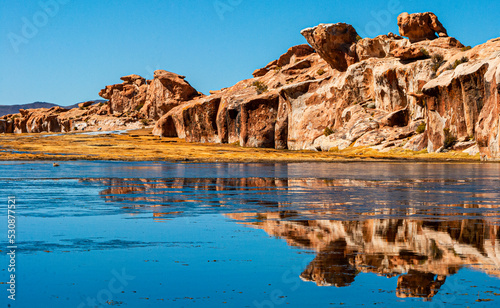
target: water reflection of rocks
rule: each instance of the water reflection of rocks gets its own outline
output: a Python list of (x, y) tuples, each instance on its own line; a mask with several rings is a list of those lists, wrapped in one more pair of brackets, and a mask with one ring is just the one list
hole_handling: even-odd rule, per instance
[(317, 252), (317, 256), (300, 275), (303, 280), (313, 281), (320, 286), (332, 286), (343, 287), (351, 284), (359, 272), (372, 273), (389, 277), (400, 275), (398, 279), (397, 295), (401, 297), (431, 297), (435, 295), (448, 276), (455, 274), (462, 267), (470, 267), (500, 278), (500, 234), (498, 225), (493, 225), (482, 219), (471, 219), (437, 222), (406, 219), (371, 219), (363, 221), (337, 221), (327, 220), (305, 221), (282, 221), (279, 213), (248, 213), (246, 214), (229, 214), (231, 218), (242, 221), (254, 227), (265, 230), (268, 234), (285, 239), (289, 245), (313, 250)]
[(259, 212), (265, 207), (278, 211), (286, 211), (296, 219), (333, 219), (352, 220), (365, 219), (367, 215), (373, 218), (392, 218), (399, 215), (410, 216), (427, 220), (459, 219), (464, 216), (487, 216), (493, 221), (499, 221), (500, 193), (497, 188), (497, 183), (488, 183), (478, 191), (478, 180), (428, 179), (376, 181), (345, 179), (285, 179), (263, 178), (176, 178), (174, 179), (92, 179), (84, 181), (98, 182), (109, 187), (101, 192), (102, 197), (111, 202), (116, 202), (136, 208), (178, 208), (194, 212), (203, 210), (223, 212)]
[(398, 276), (397, 296), (402, 297), (433, 297), (445, 282), (447, 277), (456, 273), (461, 267), (469, 267), (500, 278), (500, 239), (498, 210), (500, 195), (494, 186), (491, 191), (484, 188), (477, 194), (477, 182), (462, 180), (368, 181), (357, 180), (289, 179), (250, 178), (236, 179), (218, 178), (198, 179), (110, 179), (98, 180), (109, 187), (100, 194), (109, 201), (126, 203), (123, 208), (152, 208), (154, 218), (170, 217), (195, 213), (217, 212), (253, 227), (262, 229), (271, 235), (285, 239), (289, 245), (315, 251), (317, 255), (301, 274), (302, 280), (315, 282), (319, 286), (348, 287), (360, 272), (373, 273), (390, 277)]

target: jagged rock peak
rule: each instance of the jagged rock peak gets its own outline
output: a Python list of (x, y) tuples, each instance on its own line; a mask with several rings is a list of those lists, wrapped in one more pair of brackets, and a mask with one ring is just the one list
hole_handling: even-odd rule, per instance
[(300, 59), (309, 55), (315, 53), (315, 50), (306, 44), (297, 45), (292, 47), (288, 49), (286, 53), (280, 56), (279, 59), (272, 61), (264, 67), (254, 71), (253, 76), (256, 77), (264, 76), (266, 74), (272, 69), (278, 69), (292, 63), (294, 63)]

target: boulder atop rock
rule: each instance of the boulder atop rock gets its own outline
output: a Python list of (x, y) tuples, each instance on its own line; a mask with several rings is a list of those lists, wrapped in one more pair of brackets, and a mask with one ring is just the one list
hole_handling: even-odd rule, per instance
[(154, 71), (154, 78), (163, 79), (179, 79), (183, 80), (187, 77), (185, 76), (176, 74), (176, 73), (171, 72), (164, 70), (158, 70)]
[(390, 56), (390, 52), (396, 48), (404, 46), (409, 45), (409, 41), (406, 39), (401, 39), (403, 38), (390, 33), (387, 35), (380, 35), (374, 38), (364, 38), (358, 41), (356, 45), (356, 52), (359, 62), (370, 58), (382, 58)]
[(430, 12), (422, 13), (409, 14), (405, 12), (399, 15), (397, 19), (398, 23), (399, 31), (400, 35), (403, 36), (408, 37), (412, 43), (424, 40), (431, 40), (437, 38), (436, 31), (439, 37), (448, 37), (447, 32), (443, 25), (439, 21), (436, 15)]
[(119, 78), (124, 81), (124, 84), (135, 84), (138, 86), (139, 86), (145, 83), (145, 78), (135, 74), (130, 75)]
[(427, 48), (433, 48), (449, 49), (460, 48), (460, 49), (464, 47), (464, 45), (455, 38), (453, 37), (441, 37), (431, 41), (422, 41), (415, 44), (415, 45), (420, 46)]
[(170, 72), (163, 70), (156, 70), (154, 73), (154, 78), (159, 80), (163, 86), (164, 86), (173, 94), (173, 98), (179, 100), (186, 101), (191, 99), (196, 96), (198, 96), (198, 92), (185, 80), (185, 76), (180, 75)]
[(331, 67), (340, 71), (346, 71), (348, 66), (355, 63), (357, 58), (355, 50), (355, 45), (358, 35), (355, 29), (351, 25), (344, 23), (338, 23), (334, 24), (321, 24), (315, 27), (302, 30), (301, 34), (305, 37), (308, 42), (317, 52)]
[(411, 60), (423, 58), (425, 57), (424, 50), (421, 48), (412, 45), (410, 46), (406, 46), (397, 48), (392, 51), (391, 50), (392, 57), (393, 56), (400, 59), (401, 60)]

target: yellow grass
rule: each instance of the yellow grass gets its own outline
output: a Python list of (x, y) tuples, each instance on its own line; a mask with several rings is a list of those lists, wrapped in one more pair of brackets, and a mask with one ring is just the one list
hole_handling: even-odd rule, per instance
[[(416, 152), (399, 149), (384, 153), (368, 148), (350, 148), (340, 151), (321, 152), (247, 148), (229, 144), (188, 143), (178, 138), (160, 138), (151, 135), (151, 130), (136, 130), (123, 135), (111, 134), (106, 134), (94, 136), (79, 134), (49, 134), (44, 136), (39, 134), (10, 134), (0, 135), (0, 160), (112, 160), (135, 161), (180, 161), (203, 162), (306, 162), (317, 161), (330, 162), (341, 161), (382, 160), (439, 161), (480, 161), (479, 155), (472, 156), (459, 152), (437, 153)], [(19, 151), (24, 153), (17, 153), (12, 151)]]

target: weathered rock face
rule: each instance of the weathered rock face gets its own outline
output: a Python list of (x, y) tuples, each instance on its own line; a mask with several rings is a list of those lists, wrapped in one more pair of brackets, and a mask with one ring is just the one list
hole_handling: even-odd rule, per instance
[[(451, 140), (463, 141), (470, 140), (477, 140), (483, 159), (494, 159), (499, 157), (498, 139), (500, 135), (498, 130), (499, 124), (499, 88), (498, 77), (500, 73), (500, 40), (487, 42), (481, 49), (477, 47), (469, 52), (470, 57), (477, 60), (460, 64), (453, 70), (449, 70), (442, 73), (436, 78), (428, 82), (423, 88), (423, 93), (427, 95), (428, 123), (428, 151), (435, 151)], [(480, 50), (484, 52), (487, 48), (498, 51), (486, 57), (478, 53)]]
[(174, 108), (157, 122), (153, 131), (153, 135), (160, 135), (166, 137), (175, 137), (184, 138), (189, 142), (217, 142), (217, 129), (216, 120), (221, 98), (219, 97), (210, 97), (206, 98), (202, 98)]
[(301, 31), (301, 34), (305, 37), (308, 42), (331, 67), (343, 72), (347, 70), (347, 67), (357, 61), (357, 57), (355, 48), (351, 49), (356, 43), (358, 34), (352, 26), (344, 23), (339, 23), (335, 24), (321, 24), (313, 28), (308, 28)]
[[(341, 23), (322, 25), (301, 31), (310, 44), (294, 46), (277, 59), (254, 72), (254, 78), (241, 81), (231, 87), (211, 92), (211, 96), (200, 95), (182, 76), (161, 70), (155, 72), (153, 80), (146, 80), (138, 75), (122, 76), (123, 83), (106, 87), (99, 94), (110, 102), (102, 106), (86, 105), (71, 111), (49, 111), (45, 117), (29, 113), (0, 118), (0, 132), (23, 132), (55, 130), (67, 130), (69, 120), (70, 130), (94, 127), (126, 127), (147, 125), (149, 120), (158, 120), (153, 133), (160, 136), (179, 137), (194, 142), (238, 143), (243, 146), (298, 150), (305, 149), (327, 151), (352, 147), (368, 147), (381, 151), (402, 148), (418, 151), (426, 149), (430, 152), (452, 149), (472, 153), (480, 152), (483, 159), (500, 159), (499, 86), (500, 39), (491, 40), (467, 51), (456, 38), (445, 37), (446, 31), (433, 13), (410, 14), (403, 13), (397, 18), (401, 34), (410, 37), (406, 39), (391, 33), (373, 38), (359, 39), (353, 26)], [(436, 38), (436, 32), (443, 37)]]
[(108, 86), (100, 91), (99, 95), (104, 98), (109, 100), (109, 105), (112, 113), (128, 113), (139, 112), (139, 115), (145, 118), (156, 120), (173, 108), (200, 95), (184, 78), (186, 77), (162, 70), (155, 71), (153, 80), (146, 80), (142, 77), (138, 75), (131, 75), (122, 77), (123, 83)]
[(269, 64), (262, 68), (255, 70), (253, 74), (254, 77), (260, 77), (265, 75), (272, 69), (276, 70), (291, 63), (299, 62), (298, 60), (303, 58), (315, 52), (310, 46), (306, 44), (301, 45), (293, 46), (284, 54), (280, 58), (269, 63)]
[(250, 147), (266, 147), (273, 148), (275, 145), (275, 127), (278, 109), (279, 98), (277, 93), (275, 92), (260, 96), (255, 97), (247, 100), (241, 104), (240, 115), (240, 145)]
[(100, 103), (96, 105), (93, 101), (80, 104), (79, 108), (69, 110), (59, 107), (32, 109), (25, 110), (20, 108), (20, 113), (12, 115), (7, 115), (0, 118), (0, 133), (28, 133), (59, 132), (82, 131), (115, 130), (139, 128), (145, 124), (136, 116), (126, 116), (118, 117), (111, 115), (109, 105)]
[[(303, 33), (317, 53), (302, 45), (293, 47), (281, 57), (255, 72), (256, 78), (242, 81), (232, 87), (221, 90), (208, 97), (220, 98), (215, 123), (196, 128), (205, 130), (208, 137), (197, 134), (194, 127), (186, 123), (186, 117), (179, 115), (182, 108), (175, 108), (159, 121), (155, 131), (157, 135), (187, 137), (190, 130), (191, 141), (214, 141), (228, 143), (239, 143), (243, 146), (286, 148), (293, 150), (308, 149), (326, 151), (360, 146), (385, 151), (398, 147), (414, 150), (440, 151), (449, 148), (475, 153), (479, 148), (484, 159), (492, 159), (499, 156), (498, 91), (498, 63), (500, 40), (493, 40), (467, 51), (462, 50), (463, 45), (454, 38), (444, 37), (414, 43), (393, 34), (379, 36), (373, 39), (355, 40), (356, 31), (346, 24), (335, 24), (306, 29)], [(194, 104), (182, 105), (204, 119), (213, 119), (213, 116), (203, 118), (201, 105), (211, 112), (215, 108), (204, 99)], [(441, 30), (430, 13), (407, 18), (411, 21), (426, 20), (436, 29)], [(466, 57), (469, 63), (459, 65)]]
[(437, 38), (436, 33), (437, 33), (439, 37), (444, 37), (448, 36), (446, 30), (443, 26), (439, 21), (436, 15), (430, 12), (420, 13), (413, 14), (403, 13), (399, 15), (397, 19), (399, 28), (399, 32), (401, 36), (404, 36), (409, 38), (411, 42), (416, 42), (424, 40), (431, 40)]
[(13, 133), (13, 120), (9, 119), (1, 118), (0, 121), (0, 133)]
[(122, 113), (126, 111), (130, 111), (140, 109), (141, 103), (143, 106), (146, 96), (146, 91), (147, 89), (146, 80), (142, 77), (138, 75), (130, 75), (119, 78), (123, 80), (123, 84), (118, 84), (107, 86), (99, 92), (100, 96), (108, 100), (111, 111), (112, 112)]
[(20, 109), (20, 113), (15, 115), (10, 115), (4, 116), (0, 122), (0, 132), (7, 133), (29, 133), (52, 132), (67, 132), (71, 131), (71, 122), (70, 120), (59, 117), (60, 114), (68, 111), (69, 110), (59, 107), (53, 107), (49, 109), (45, 108), (24, 110), (25, 109)]
[(500, 160), (500, 55), (494, 60), (492, 60), (489, 64), (488, 70), (485, 75), (485, 82), (483, 104), (483, 109), (479, 112), (478, 121), (476, 125), (476, 138), (483, 160)]
[[(232, 87), (218, 91), (206, 98), (196, 99), (191, 102), (172, 109), (158, 121), (152, 134), (163, 136), (176, 136), (190, 141), (209, 142), (237, 143), (242, 146), (275, 148), (276, 144), (281, 142), (281, 148), (285, 148), (288, 137), (285, 126), (281, 126), (285, 131), (277, 129), (278, 116), (281, 98), (280, 90), (284, 85), (302, 81), (314, 79), (314, 76), (327, 75), (328, 66), (308, 45), (299, 45), (291, 48), (277, 60), (273, 61), (261, 70), (260, 77), (249, 80), (244, 80)], [(188, 123), (196, 118), (204, 124), (200, 126), (194, 126)]]
[(380, 35), (372, 39), (370, 38), (365, 38), (358, 41), (356, 45), (356, 52), (357, 56), (360, 61), (366, 60), (370, 58), (384, 58), (390, 56), (392, 51), (397, 48), (408, 46), (409, 44), (408, 40), (405, 40), (401, 37), (391, 33), (387, 35)]
[(391, 55), (401, 60), (410, 60), (419, 59), (424, 57), (424, 51), (420, 48), (416, 46), (410, 46), (406, 47), (401, 47), (394, 49), (391, 53)]
[[(290, 48), (289, 49), (286, 53), (280, 56), (276, 63), (277, 66), (282, 67), (292, 63), (298, 62), (297, 60), (303, 57), (305, 57), (315, 52), (313, 48), (306, 44), (301, 44), (303, 45), (297, 45)], [(272, 63), (275, 61), (271, 62)]]
[[(25, 118), (26, 123), (26, 132), (30, 133), (51, 132), (69, 132), (71, 129), (70, 121), (59, 117), (59, 113), (60, 114), (69, 110), (59, 107), (54, 107), (47, 110), (39, 109), (35, 109), (22, 120), (17, 123), (21, 124)], [(23, 131), (23, 127), (14, 127), (18, 132)]]

